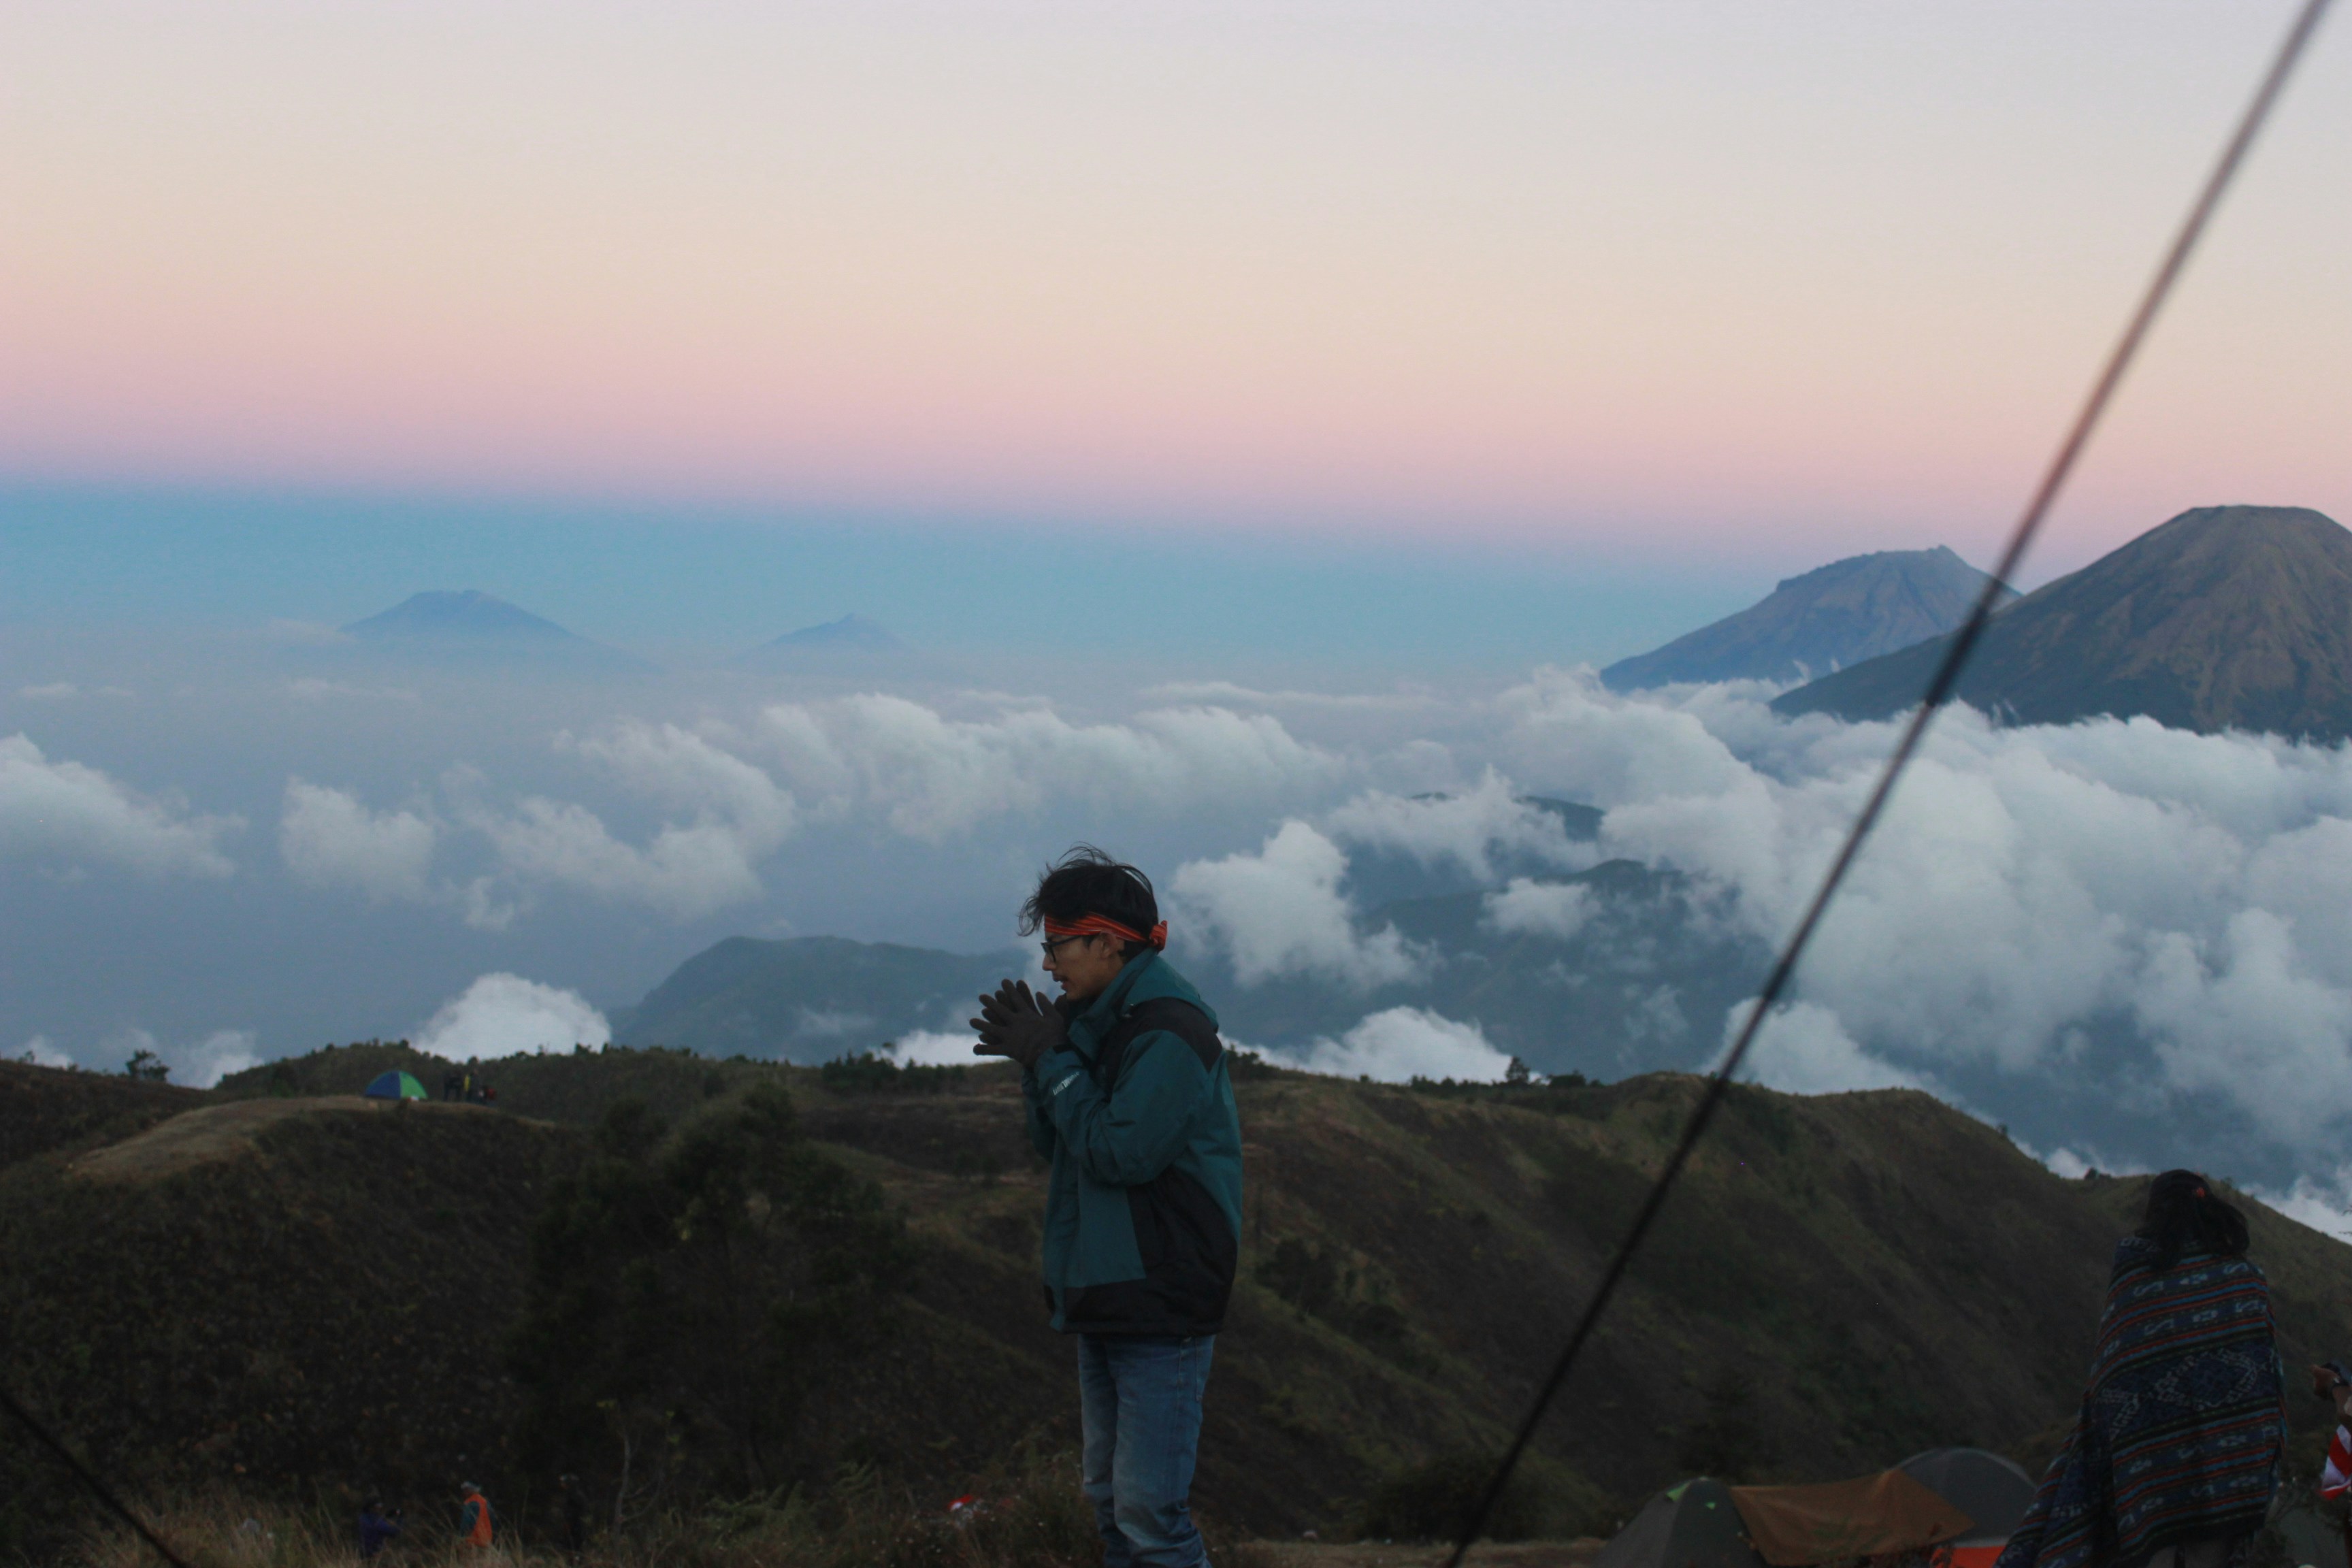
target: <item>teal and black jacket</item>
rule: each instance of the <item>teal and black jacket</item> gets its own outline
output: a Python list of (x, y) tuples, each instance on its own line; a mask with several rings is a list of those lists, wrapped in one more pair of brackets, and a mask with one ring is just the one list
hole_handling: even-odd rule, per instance
[(1180, 1337), (1213, 1334), (1221, 1326), (1236, 1269), (1242, 1208), (1241, 1139), (1234, 1097), (1213, 1014), (1160, 953), (1148, 951), (1129, 962), (1109, 987), (1068, 1022), (1068, 1045), (1042, 1057), (1024, 1076), (1029, 1134), (1052, 1166), (1043, 1241), (1044, 1277), (1055, 1330), (1093, 1334)]

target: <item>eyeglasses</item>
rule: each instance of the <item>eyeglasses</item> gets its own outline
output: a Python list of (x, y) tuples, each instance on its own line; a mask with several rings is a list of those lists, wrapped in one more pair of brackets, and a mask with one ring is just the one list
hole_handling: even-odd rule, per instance
[(1086, 940), (1090, 933), (1081, 933), (1048, 938), (1041, 942), (1042, 951), (1046, 958), (1052, 958), (1059, 946), (1071, 942)]

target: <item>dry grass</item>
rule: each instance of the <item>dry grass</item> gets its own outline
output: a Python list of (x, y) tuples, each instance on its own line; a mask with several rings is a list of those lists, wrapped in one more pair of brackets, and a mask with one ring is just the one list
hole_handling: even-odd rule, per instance
[[(1288, 1543), (1254, 1542), (1246, 1549), (1256, 1555), (1251, 1568), (1432, 1568), (1445, 1562), (1451, 1547), (1419, 1543)], [(1605, 1543), (1595, 1537), (1572, 1541), (1501, 1543), (1485, 1542), (1474, 1547), (1465, 1560), (1470, 1568), (1587, 1568)]]
[[(1009, 1472), (977, 1483), (979, 1504), (954, 1517), (867, 1473), (846, 1474), (826, 1496), (813, 1501), (799, 1491), (694, 1511), (659, 1513), (637, 1519), (618, 1535), (600, 1534), (579, 1562), (583, 1568), (1089, 1568), (1102, 1560), (1090, 1510), (1076, 1484), (1075, 1467), (1066, 1456), (1029, 1458)], [(359, 1568), (354, 1521), (326, 1511), (262, 1504), (224, 1494), (159, 1510), (152, 1522), (194, 1568)], [(488, 1552), (460, 1546), (443, 1530), (415, 1524), (377, 1560), (382, 1568), (574, 1568), (556, 1543), (509, 1524)], [(157, 1568), (152, 1552), (126, 1529), (111, 1528), (88, 1535), (64, 1561), (72, 1568)], [(1219, 1568), (1277, 1568), (1292, 1560), (1258, 1544), (1221, 1540), (1211, 1531), (1211, 1552)]]
[(421, 1101), (371, 1100), (356, 1094), (301, 1099), (249, 1100), (206, 1106), (184, 1111), (135, 1135), (80, 1155), (69, 1167), (75, 1174), (95, 1180), (154, 1181), (196, 1166), (254, 1152), (260, 1134), (278, 1123), (322, 1113), (471, 1115), (490, 1115), (485, 1107)]
[[(355, 1539), (321, 1513), (251, 1503), (232, 1495), (220, 1494), (142, 1511), (151, 1525), (194, 1568), (319, 1568), (358, 1561)], [(87, 1535), (63, 1561), (81, 1568), (158, 1568), (159, 1560), (149, 1547), (124, 1527), (110, 1526)]]

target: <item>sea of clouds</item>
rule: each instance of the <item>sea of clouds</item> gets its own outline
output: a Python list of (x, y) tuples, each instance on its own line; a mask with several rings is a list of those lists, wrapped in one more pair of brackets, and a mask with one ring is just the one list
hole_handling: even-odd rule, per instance
[[(0, 736), (0, 857), (20, 889), (95, 878), (220, 886), (257, 879), (362, 909), (399, 908), (487, 945), (583, 909), (635, 931), (759, 928), (767, 910), (866, 854), (959, 866), (968, 903), (1017, 895), (1017, 878), (1089, 823), (1154, 857), (1182, 954), (1214, 957), (1243, 987), (1298, 976), (1343, 989), (1409, 983), (1438, 958), (1364, 915), (1363, 868), (1401, 858), (1486, 886), (1493, 929), (1570, 933), (1592, 915), (1588, 895), (1547, 879), (1616, 857), (1683, 872), (1706, 892), (1707, 918), (1771, 945), (1793, 922), (1895, 738), (1892, 725), (1773, 716), (1769, 688), (1731, 684), (1616, 696), (1583, 670), (1549, 670), (1490, 689), (1332, 693), (1207, 683), (1081, 702), (972, 690), (714, 700), (544, 728), (529, 779), (453, 747), (425, 779), (391, 794), (309, 756), (278, 774), (273, 800), (207, 800), (73, 759), (33, 732)], [(2140, 720), (2005, 729), (1966, 709), (1942, 716), (1749, 1064), (1759, 1081), (1804, 1092), (1914, 1085), (2011, 1124), (2059, 1166), (2159, 1163), (2175, 1147), (2229, 1148), (2276, 1191), (2341, 1192), (2352, 1082), (2352, 752), (2253, 735), (2190, 735)], [(604, 1019), (577, 992), (485, 962), (471, 987), (417, 1006), (413, 1031), (443, 1050), (486, 1056), (595, 1037)], [(1324, 1037), (1252, 1043), (1309, 1069), (1381, 1077), (1497, 1077), (1507, 1062), (1470, 1019), (1369, 1006), (1359, 1024)], [(147, 1024), (199, 1074), (238, 1053), (236, 1019)], [(1530, 794), (1601, 807), (1599, 842), (1573, 842)], [(908, 1059), (968, 1059), (969, 1037), (943, 1018), (936, 1034), (899, 1042)], [(1740, 1021), (1707, 1020), (1689, 1067), (1704, 1067)], [(970, 933), (973, 950), (1003, 943), (1003, 926)]]

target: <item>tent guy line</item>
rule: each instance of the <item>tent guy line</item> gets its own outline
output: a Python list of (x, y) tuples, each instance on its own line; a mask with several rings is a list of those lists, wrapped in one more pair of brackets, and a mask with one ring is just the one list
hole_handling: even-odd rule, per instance
[(20, 1424), (110, 1510), (126, 1521), (173, 1568), (191, 1568), (190, 1564), (106, 1485), (105, 1481), (26, 1410), (9, 1390), (0, 1385), (0, 1406)]
[(2091, 437), (2328, 8), (2331, 0), (2305, 0), (2103, 366), (2080, 410), (2033, 491), (1966, 621), (1957, 632), (1835, 858), (1767, 978), (1730, 1049), (1711, 1076), (1682, 1136), (1660, 1173), (1446, 1559), (1445, 1568), (1458, 1568), (1483, 1530), (1536, 1431), (1595, 1331), (1638, 1250), (1723, 1100), (1766, 1018), (1784, 994), (1805, 949), (1941, 706), (1947, 701), (1992, 616)]

